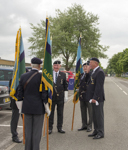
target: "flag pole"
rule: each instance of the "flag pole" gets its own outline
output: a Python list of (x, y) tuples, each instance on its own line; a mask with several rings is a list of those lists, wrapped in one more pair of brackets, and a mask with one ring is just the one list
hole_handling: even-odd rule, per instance
[(75, 102), (74, 104), (73, 113), (72, 120), (72, 124), (71, 131), (73, 131), (74, 118), (75, 110)]
[(49, 150), (49, 117), (47, 117), (47, 150)]
[(22, 115), (23, 119), (23, 144), (25, 144), (25, 127), (24, 118), (24, 114)]
[[(82, 33), (80, 33), (80, 36), (78, 44), (79, 43), (78, 45), (77, 54), (76, 71), (75, 82), (74, 91), (74, 95), (73, 100), (74, 106), (73, 110), (72, 123), (71, 131), (73, 131), (74, 118), (75, 110), (75, 105), (79, 100), (78, 88), (79, 89), (80, 74), (81, 73), (83, 72), (82, 68), (81, 53), (81, 41)], [(78, 63), (79, 62), (81, 63)]]
[(45, 131), (46, 123), (46, 119), (47, 117), (45, 113), (44, 124), (44, 128), (43, 133), (43, 137), (45, 137)]

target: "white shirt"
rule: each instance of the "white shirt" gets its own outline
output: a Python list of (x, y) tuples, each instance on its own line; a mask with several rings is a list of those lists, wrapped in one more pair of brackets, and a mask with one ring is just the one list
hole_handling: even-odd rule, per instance
[(100, 67), (98, 65), (95, 69), (94, 67), (92, 74)]
[(84, 71), (82, 78), (81, 76), (81, 81), (83, 79), (86, 73)]
[[(95, 69), (94, 67), (92, 74), (100, 67), (98, 65)], [(95, 106), (99, 105), (98, 101), (97, 100), (95, 104), (97, 105)], [(92, 103), (92, 99), (90, 99), (89, 103)]]
[(53, 75), (54, 83), (56, 83), (56, 74), (57, 72), (57, 77), (58, 77), (59, 71), (58, 72), (53, 71)]

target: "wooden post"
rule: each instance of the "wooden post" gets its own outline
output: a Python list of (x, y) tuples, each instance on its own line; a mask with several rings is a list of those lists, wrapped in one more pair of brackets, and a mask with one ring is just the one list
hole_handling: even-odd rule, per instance
[(45, 132), (46, 120), (47, 117), (45, 113), (44, 122), (44, 128), (43, 133), (43, 137), (45, 137)]
[(49, 117), (47, 117), (47, 150), (49, 150)]
[(72, 120), (72, 124), (71, 131), (73, 131), (74, 118), (75, 110), (75, 104), (74, 102), (73, 114)]
[(24, 119), (25, 121), (24, 115), (23, 113), (22, 117), (23, 115), (23, 144), (25, 144), (25, 124), (24, 121), (25, 123)]

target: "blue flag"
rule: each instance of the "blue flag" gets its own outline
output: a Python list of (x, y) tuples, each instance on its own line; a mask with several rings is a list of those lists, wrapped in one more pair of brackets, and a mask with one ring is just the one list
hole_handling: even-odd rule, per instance
[(77, 56), (76, 69), (76, 74), (74, 88), (74, 94), (73, 103), (77, 103), (79, 100), (79, 93), (75, 90), (78, 89), (79, 89), (80, 75), (82, 73), (83, 73), (82, 63), (81, 56), (81, 38), (80, 36), (79, 41), (77, 52)]

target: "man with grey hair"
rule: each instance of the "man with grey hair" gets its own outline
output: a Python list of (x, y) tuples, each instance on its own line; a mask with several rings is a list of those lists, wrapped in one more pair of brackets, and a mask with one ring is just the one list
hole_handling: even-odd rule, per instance
[(90, 81), (88, 82), (87, 93), (87, 98), (92, 105), (93, 113), (93, 117), (94, 129), (93, 133), (88, 135), (89, 137), (93, 137), (93, 139), (97, 139), (104, 138), (104, 109), (103, 111), (105, 97), (104, 92), (104, 85), (105, 75), (103, 71), (99, 66), (99, 60), (96, 58), (94, 57), (90, 59), (90, 67), (93, 71), (91, 75)]
[[(21, 78), (19, 83), (18, 94), (18, 101), (23, 101), (22, 112), (25, 116), (25, 150), (37, 150), (41, 149), (39, 147), (42, 134), (42, 132), (44, 113), (46, 112), (49, 117), (50, 113), (50, 112), (48, 104), (48, 93), (49, 92), (45, 91), (44, 83), (41, 80), (42, 75), (39, 72), (41, 65), (42, 61), (39, 58), (35, 57), (31, 59), (31, 63), (32, 69), (31, 71), (21, 75)], [(42, 82), (42, 92), (39, 91), (40, 85)]]

